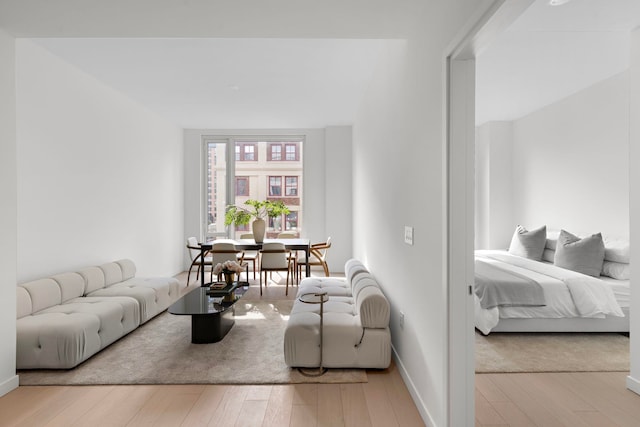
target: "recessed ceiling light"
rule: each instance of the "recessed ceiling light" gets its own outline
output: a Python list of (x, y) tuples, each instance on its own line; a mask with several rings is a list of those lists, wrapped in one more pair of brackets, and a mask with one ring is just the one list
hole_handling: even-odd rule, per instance
[(233, 91), (237, 91), (241, 88), (237, 85), (229, 85), (228, 88)]
[(563, 5), (571, 1), (572, 0), (549, 0), (549, 5), (554, 6), (558, 6)]

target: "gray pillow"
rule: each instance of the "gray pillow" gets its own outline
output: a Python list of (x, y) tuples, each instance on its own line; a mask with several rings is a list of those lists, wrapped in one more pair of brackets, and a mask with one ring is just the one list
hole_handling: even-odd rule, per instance
[(537, 229), (529, 231), (521, 225), (518, 225), (513, 235), (509, 249), (509, 253), (534, 260), (541, 261), (546, 242), (546, 226), (543, 226)]
[(582, 239), (564, 230), (561, 230), (558, 240), (555, 254), (554, 263), (557, 266), (584, 274), (599, 277), (602, 270), (605, 250), (601, 233), (596, 234)]

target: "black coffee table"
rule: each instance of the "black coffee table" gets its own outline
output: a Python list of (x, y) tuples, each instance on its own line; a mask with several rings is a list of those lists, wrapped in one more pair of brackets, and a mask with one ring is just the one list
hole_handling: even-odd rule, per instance
[(196, 344), (217, 342), (223, 339), (235, 323), (234, 316), (234, 305), (244, 294), (250, 288), (247, 282), (235, 282), (223, 289), (210, 291), (209, 287), (198, 287), (182, 297), (168, 308), (169, 313), (177, 315), (191, 315), (192, 321), (192, 337), (191, 342)]

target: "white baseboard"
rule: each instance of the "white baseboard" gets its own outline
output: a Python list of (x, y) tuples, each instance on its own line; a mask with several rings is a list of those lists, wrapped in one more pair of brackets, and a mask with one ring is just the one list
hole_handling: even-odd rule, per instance
[(5, 382), (0, 383), (0, 397), (4, 395), (17, 388), (18, 388), (19, 384), (19, 376), (15, 375), (4, 381)]
[(436, 426), (436, 425), (427, 408), (425, 404), (419, 395), (412, 380), (411, 379), (404, 366), (395, 349), (392, 344), (393, 357), (395, 362), (411, 396), (426, 426)]
[(640, 381), (630, 376), (627, 376), (626, 381), (627, 388), (635, 393), (640, 395)]

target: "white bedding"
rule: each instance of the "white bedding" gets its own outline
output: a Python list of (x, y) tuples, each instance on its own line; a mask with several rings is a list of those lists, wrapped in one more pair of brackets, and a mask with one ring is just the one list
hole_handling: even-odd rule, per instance
[(497, 264), (506, 269), (522, 274), (535, 280), (542, 286), (547, 306), (540, 307), (497, 307), (490, 309), (481, 309), (479, 300), (475, 294), (475, 320), (476, 326), (482, 333), (487, 334), (497, 325), (500, 318), (578, 318), (582, 317), (591, 318), (603, 318), (608, 315), (624, 317), (619, 300), (628, 307), (629, 297), (629, 281), (624, 281), (605, 278), (598, 279), (558, 267), (553, 264), (535, 261), (512, 255), (505, 251), (489, 250), (478, 250), (475, 255), (484, 261)]

